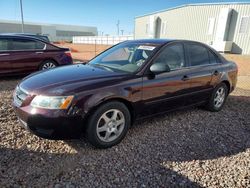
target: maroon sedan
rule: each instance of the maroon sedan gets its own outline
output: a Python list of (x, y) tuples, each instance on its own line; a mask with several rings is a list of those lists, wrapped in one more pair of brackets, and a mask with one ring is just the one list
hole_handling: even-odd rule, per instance
[(0, 76), (6, 75), (23, 74), (27, 74), (38, 70), (42, 70), (54, 68), (58, 66), (64, 65), (68, 65), (73, 63), (72, 59), (71, 54), (68, 48), (61, 48), (54, 45), (48, 42), (39, 39), (34, 37), (13, 35), (0, 35)]
[(185, 107), (194, 106), (202, 106), (211, 111), (220, 111), (225, 103), (228, 94), (234, 90), (237, 79), (237, 67), (235, 63), (228, 61), (215, 51), (206, 45), (197, 42), (178, 40), (135, 40), (121, 43), (107, 50), (86, 64), (81, 64), (63, 67), (33, 74), (27, 77), (16, 87), (13, 104), (21, 124), (35, 134), (45, 138), (60, 138), (85, 133), (90, 143), (97, 147), (106, 148), (119, 143), (125, 136), (131, 124), (136, 120)]

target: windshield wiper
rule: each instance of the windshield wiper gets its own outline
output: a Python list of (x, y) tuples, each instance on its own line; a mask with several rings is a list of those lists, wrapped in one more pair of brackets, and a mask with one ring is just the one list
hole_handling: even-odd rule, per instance
[(99, 67), (103, 67), (112, 71), (113, 71), (113, 68), (104, 64), (94, 63), (93, 64), (89, 64), (91, 65)]
[(84, 65), (88, 64), (89, 61), (83, 61), (82, 64)]

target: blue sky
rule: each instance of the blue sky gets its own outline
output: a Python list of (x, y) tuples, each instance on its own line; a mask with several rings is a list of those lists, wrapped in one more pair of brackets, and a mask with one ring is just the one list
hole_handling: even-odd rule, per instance
[[(168, 8), (185, 4), (196, 3), (223, 2), (238, 2), (235, 0), (173, 0), (23, 0), (24, 17), (24, 21), (48, 23), (70, 24), (75, 25), (86, 25), (99, 27), (98, 28), (99, 33), (110, 34), (116, 34), (117, 30), (116, 26), (117, 20), (120, 20), (120, 28), (124, 30), (124, 34), (131, 34), (134, 29), (134, 18), (137, 16)], [(0, 0), (0, 19), (20, 20), (20, 7), (19, 0)], [(244, 2), (250, 1), (250, 0), (244, 0)]]

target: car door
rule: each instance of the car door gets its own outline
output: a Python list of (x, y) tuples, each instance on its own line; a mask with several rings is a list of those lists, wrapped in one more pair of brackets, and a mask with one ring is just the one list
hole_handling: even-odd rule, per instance
[(213, 86), (214, 87), (220, 83), (221, 82), (221, 78), (223, 75), (224, 69), (223, 64), (219, 58), (216, 53), (215, 53), (211, 50), (208, 51), (209, 55), (210, 63), (212, 67), (211, 66), (212, 75), (212, 79), (211, 83)]
[(9, 50), (9, 39), (7, 38), (0, 38), (0, 74), (4, 74), (9, 73), (12, 71), (11, 62), (11, 58)]
[(166, 111), (173, 110), (183, 105), (185, 101), (185, 96), (189, 87), (189, 83), (185, 79), (188, 69), (186, 69), (186, 59), (184, 51), (184, 47), (182, 43), (178, 42), (170, 44), (163, 48), (163, 49), (159, 54), (154, 60), (152, 65), (158, 63), (166, 65), (170, 68), (170, 71), (163, 72), (158, 74), (153, 73), (151, 71), (147, 71), (143, 77), (143, 99), (144, 109), (142, 115), (147, 116), (153, 114), (160, 113)]
[(185, 42), (185, 47), (189, 61), (189, 72), (187, 75), (188, 82), (190, 83), (190, 88), (189, 86), (188, 93), (190, 94), (186, 101), (186, 105), (190, 105), (202, 102), (207, 100), (210, 95), (212, 88), (213, 90), (212, 80), (213, 70), (214, 72), (213, 64), (210, 63), (209, 52), (208, 48), (203, 45), (199, 43), (191, 42)]
[(43, 58), (43, 50), (45, 46), (45, 44), (39, 41), (33, 40), (34, 39), (20, 38), (13, 38), (12, 41), (12, 53), (11, 51), (12, 58), (11, 62), (13, 71), (17, 73), (26, 73), (38, 70), (39, 64), (42, 62)]

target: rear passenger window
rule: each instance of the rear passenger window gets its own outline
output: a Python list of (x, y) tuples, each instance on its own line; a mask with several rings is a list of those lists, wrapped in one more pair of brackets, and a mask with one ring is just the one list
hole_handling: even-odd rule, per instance
[(8, 50), (8, 40), (6, 39), (0, 39), (0, 51), (4, 51)]
[(209, 64), (210, 63), (207, 49), (204, 47), (200, 45), (194, 44), (188, 44), (187, 46), (188, 48), (190, 63), (191, 66), (196, 66)]
[(12, 45), (12, 49), (15, 50), (28, 50), (43, 49), (45, 45), (44, 43), (37, 41), (30, 40), (24, 39), (13, 39)]
[(173, 44), (175, 45), (168, 46), (165, 48), (155, 60), (155, 63), (159, 63), (168, 65), (171, 71), (172, 70), (179, 69), (185, 66), (185, 61), (183, 45), (181, 44)]
[(36, 49), (44, 49), (45, 45), (46, 44), (38, 41), (36, 41)]
[(214, 64), (219, 63), (217, 56), (216, 56), (210, 51), (208, 51), (210, 60), (210, 64)]

